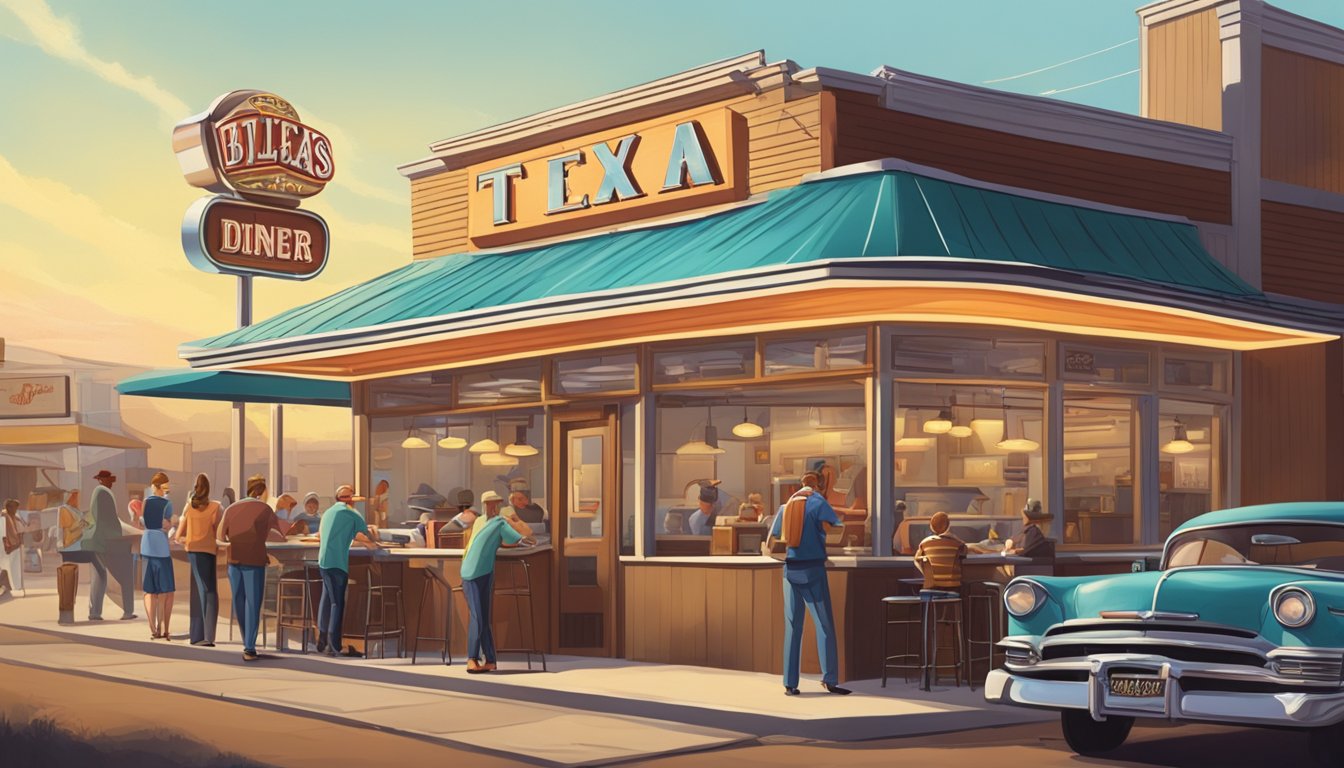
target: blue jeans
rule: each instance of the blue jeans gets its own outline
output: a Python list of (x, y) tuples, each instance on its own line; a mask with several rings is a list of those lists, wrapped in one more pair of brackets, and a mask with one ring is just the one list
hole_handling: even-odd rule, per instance
[(341, 650), (343, 620), (349, 575), (346, 571), (335, 568), (321, 568), (320, 573), (323, 584), (323, 590), (319, 604), (318, 619), (318, 636), (317, 643), (319, 651), (329, 648), (337, 651)]
[(190, 629), (190, 639), (192, 643), (205, 642), (214, 643), (218, 618), (217, 559), (215, 553), (197, 552), (188, 552), (188, 558), (191, 569), (192, 579)]
[(242, 629), (245, 653), (256, 653), (256, 640), (259, 628), (261, 611), (265, 586), (265, 567), (261, 566), (229, 564), (228, 574), (233, 595), (234, 614)]
[(490, 663), (496, 662), (496, 655), (492, 632), (491, 612), (493, 593), (493, 571), (474, 579), (463, 581), (463, 592), (469, 610), (467, 658)]
[(804, 606), (812, 616), (815, 627), (823, 682), (832, 685), (838, 684), (838, 652), (829, 586), (824, 564), (800, 568), (791, 568), (786, 564), (783, 576), (783, 605), (786, 625), (783, 650), (784, 660), (783, 678), (785, 687), (797, 688), (799, 678)]

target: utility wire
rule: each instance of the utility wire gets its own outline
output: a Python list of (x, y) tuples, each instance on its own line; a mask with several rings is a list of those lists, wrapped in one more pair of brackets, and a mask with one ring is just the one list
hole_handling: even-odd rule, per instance
[(1027, 72), (1011, 76), (983, 81), (983, 84), (993, 84), (1026, 77), (1047, 71), (1095, 56), (1137, 42), (1138, 37), (1061, 62)]
[(1061, 89), (1052, 89), (1038, 93), (1042, 96), (1048, 96), (1060, 94), (1085, 88), (1108, 81), (1138, 73), (1140, 69), (1136, 68), (1129, 71), (1106, 77), (1086, 83)]

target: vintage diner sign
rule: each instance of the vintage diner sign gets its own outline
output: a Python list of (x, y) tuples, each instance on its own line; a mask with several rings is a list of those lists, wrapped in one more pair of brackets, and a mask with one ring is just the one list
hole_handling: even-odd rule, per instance
[(327, 263), (329, 235), (325, 221), (318, 215), (307, 211), (279, 209), (218, 196), (203, 198), (188, 209), (183, 221), (182, 240), (184, 251), (192, 264), (203, 271), (237, 275), (259, 275), (299, 280), (311, 279), (321, 273)]
[(584, 136), (515, 155), (491, 160), (468, 167), (468, 235), (473, 248), (492, 247), (557, 235), (743, 199), (747, 188), (747, 128), (744, 116), (723, 107)]
[(207, 111), (186, 120), (174, 128), (173, 147), (184, 175), (190, 184), (218, 193), (231, 193), (260, 203), (296, 208), (303, 199), (319, 193), (334, 177), (334, 163), (331, 142), (323, 133), (301, 122), (297, 111), (289, 102), (275, 94), (256, 90), (238, 90), (225, 94), (215, 101)]
[(49, 418), (64, 418), (70, 416), (70, 389), (68, 376), (14, 376), (0, 378), (0, 419)]

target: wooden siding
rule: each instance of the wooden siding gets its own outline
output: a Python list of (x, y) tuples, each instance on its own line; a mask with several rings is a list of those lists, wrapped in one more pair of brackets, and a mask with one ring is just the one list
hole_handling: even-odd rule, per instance
[(1339, 471), (1344, 443), (1344, 397), (1341, 393), (1342, 367), (1340, 342), (1245, 353), (1242, 358), (1241, 473), (1241, 503), (1248, 504), (1293, 501), (1339, 499), (1344, 491), (1344, 474)]
[(1230, 173), (1026, 137), (885, 109), (877, 96), (837, 90), (836, 95), (837, 142), (835, 162), (837, 166), (890, 157), (936, 167), (976, 179), (1138, 209), (1186, 216), (1197, 221), (1226, 224), (1231, 222)]
[(1327, 302), (1344, 303), (1344, 228), (1344, 213), (1263, 200), (1261, 207), (1262, 215), (1262, 252), (1263, 288), (1267, 291)]
[(1262, 58), (1262, 174), (1265, 178), (1344, 194), (1344, 66), (1297, 53), (1266, 46)]
[[(776, 88), (760, 95), (730, 100), (725, 105), (746, 117), (748, 128), (748, 191), (753, 194), (796, 184), (803, 175), (823, 170), (824, 158), (831, 153), (823, 148), (824, 123), (835, 118), (830, 95), (825, 93), (800, 94), (788, 88)], [(436, 174), (411, 181), (411, 215), (413, 254), (415, 258), (435, 257), (468, 249), (467, 201), (469, 180), (465, 168)]]
[(1214, 8), (1209, 9), (1153, 25), (1147, 29), (1147, 44), (1142, 73), (1146, 90), (1143, 116), (1215, 130), (1222, 129), (1222, 62), (1217, 13)]
[(411, 220), (413, 256), (417, 258), (466, 250), (467, 242), (467, 172), (463, 169), (411, 180)]

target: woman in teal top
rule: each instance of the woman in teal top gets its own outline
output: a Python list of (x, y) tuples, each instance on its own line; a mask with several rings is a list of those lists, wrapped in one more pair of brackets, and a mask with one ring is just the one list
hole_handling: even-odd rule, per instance
[(496, 656), (492, 633), (491, 612), (495, 561), (499, 547), (523, 543), (530, 546), (534, 542), (515, 528), (515, 524), (500, 514), (501, 497), (493, 491), (487, 491), (480, 497), (486, 511), (474, 521), (463, 557), (460, 574), (463, 580), (463, 591), (469, 610), (467, 655), (468, 659), (468, 673), (488, 672), (496, 668)]

